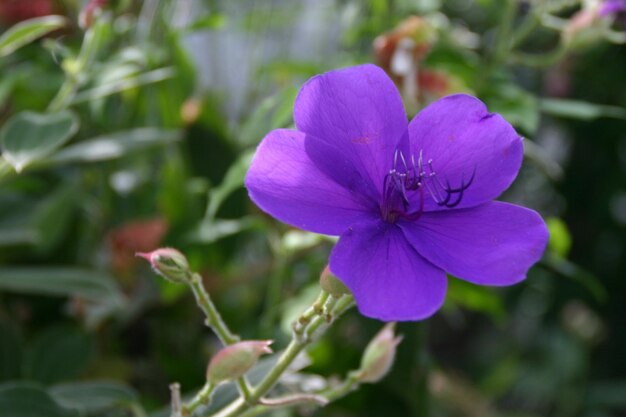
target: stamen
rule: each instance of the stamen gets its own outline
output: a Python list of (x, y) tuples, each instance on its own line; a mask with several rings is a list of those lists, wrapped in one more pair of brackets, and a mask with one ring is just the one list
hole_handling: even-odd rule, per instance
[[(385, 177), (383, 184), (383, 201), (381, 207), (381, 213), (386, 220), (393, 223), (399, 218), (414, 220), (418, 219), (424, 211), (425, 190), (437, 205), (448, 208), (457, 207), (462, 201), (466, 191), (472, 184), (475, 178), (476, 167), (474, 167), (472, 174), (467, 183), (463, 173), (461, 177), (461, 184), (457, 187), (453, 187), (449, 179), (445, 177), (445, 186), (435, 170), (433, 159), (428, 159), (424, 165), (424, 155), (421, 149), (416, 162), (415, 154), (410, 156), (410, 167), (402, 151), (396, 149), (393, 160), (393, 167)], [(409, 193), (413, 191), (419, 192), (419, 208), (411, 211)]]

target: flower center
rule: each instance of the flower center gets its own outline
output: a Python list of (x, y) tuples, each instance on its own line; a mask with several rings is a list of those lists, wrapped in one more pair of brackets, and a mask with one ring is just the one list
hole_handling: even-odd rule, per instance
[(442, 180), (433, 167), (433, 159), (424, 160), (422, 151), (420, 150), (417, 162), (412, 154), (409, 163), (401, 151), (396, 150), (392, 168), (385, 176), (383, 186), (383, 197), (381, 207), (381, 213), (384, 220), (390, 223), (394, 223), (400, 218), (411, 220), (417, 220), (424, 210), (424, 201), (426, 192), (436, 204), (442, 207), (453, 208), (460, 204), (466, 191), (474, 181), (476, 169), (475, 168), (467, 182), (463, 175), (459, 187), (453, 187), (448, 179)]

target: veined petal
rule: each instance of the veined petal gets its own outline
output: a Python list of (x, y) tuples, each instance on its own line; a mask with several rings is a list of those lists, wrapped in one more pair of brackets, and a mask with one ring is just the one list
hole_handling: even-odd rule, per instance
[(352, 224), (372, 218), (377, 212), (377, 206), (361, 194), (352, 192), (321, 172), (305, 151), (306, 134), (291, 130), (281, 129), (270, 132), (263, 140), (257, 150), (245, 179), (245, 183), (251, 199), (264, 211), (281, 221), (302, 229), (323, 234), (339, 235)]
[[(517, 175), (523, 159), (523, 147), (521, 138), (507, 121), (497, 114), (489, 113), (485, 105), (479, 99), (466, 95), (460, 94), (445, 97), (435, 102), (421, 111), (409, 124), (409, 134), (412, 154), (417, 161), (421, 153), (425, 173), (431, 173), (427, 162), (432, 159), (432, 169), (436, 174), (425, 180), (424, 211), (447, 210), (444, 206), (439, 206), (435, 200), (442, 201), (447, 195), (443, 188), (458, 189), (471, 180), (471, 184), (462, 193), (453, 193), (449, 198), (449, 202), (460, 201), (456, 208), (472, 207), (493, 200), (508, 188)], [(421, 193), (414, 193), (412, 197), (414, 207), (421, 204), (418, 200), (422, 197)]]
[(399, 147), (408, 152), (407, 119), (401, 98), (395, 86), (383, 70), (373, 65), (362, 65), (334, 71), (311, 78), (300, 90), (294, 106), (294, 117), (297, 129), (322, 140), (308, 144), (312, 157), (324, 172), (335, 177), (335, 165), (330, 164), (322, 157), (323, 151), (315, 152), (315, 146), (323, 143), (330, 144), (338, 150), (343, 159), (343, 163), (352, 165), (353, 169), (366, 174), (375, 190), (380, 196), (385, 176), (392, 167), (394, 152)]
[(354, 295), (359, 310), (363, 315), (385, 321), (408, 321), (425, 319), (433, 314), (442, 306), (447, 286), (447, 279), (445, 273), (420, 256), (408, 242), (399, 228), (383, 221), (371, 221), (352, 226), (343, 234), (331, 254), (329, 265), (332, 272), (344, 282)]
[(415, 222), (402, 221), (398, 223), (408, 240), (420, 254), (434, 264), (458, 278), (477, 284), (500, 286), (514, 284), (524, 279), (529, 268), (540, 259), (546, 247), (549, 236), (546, 225), (537, 212), (526, 208), (502, 202), (492, 202), (479, 206), (466, 209), (425, 213)]

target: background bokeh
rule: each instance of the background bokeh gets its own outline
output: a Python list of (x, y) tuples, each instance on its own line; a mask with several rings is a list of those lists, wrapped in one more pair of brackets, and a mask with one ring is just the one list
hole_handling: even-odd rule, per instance
[[(299, 86), (310, 76), (343, 66), (373, 61), (387, 70), (403, 92), (409, 116), (438, 97), (457, 92), (473, 93), (507, 118), (525, 138), (525, 164), (515, 184), (501, 199), (532, 207), (546, 218), (552, 235), (548, 252), (523, 283), (510, 288), (476, 287), (452, 278), (445, 308), (426, 322), (400, 324), (397, 331), (404, 335), (392, 372), (379, 384), (367, 385), (326, 408), (279, 411), (275, 416), (365, 416), (626, 417), (626, 46), (610, 42), (604, 17), (574, 26), (590, 8), (576, 1), (422, 0), (128, 0), (106, 1), (0, 0), (2, 31), (23, 20), (51, 14), (65, 16), (65, 22), (13, 52), (0, 41), (0, 120), (3, 155), (0, 161), (0, 416), (167, 416), (168, 384), (177, 380), (188, 394), (203, 385), (207, 361), (220, 347), (187, 288), (161, 280), (133, 253), (172, 245), (187, 254), (229, 325), (245, 338), (274, 339), (279, 350), (290, 337), (290, 321), (314, 299), (333, 239), (292, 229), (264, 215), (250, 201), (241, 183), (255, 147), (270, 129), (292, 126), (291, 109)], [(358, 367), (363, 348), (383, 324), (349, 312), (309, 351), (310, 365), (284, 385), (315, 387)], [(26, 150), (28, 163), (19, 174), (9, 163), (11, 135), (36, 135), (14, 123), (27, 111), (41, 113), (64, 109), (64, 120), (35, 119), (40, 131), (53, 136), (68, 123), (73, 133), (43, 152), (40, 144)], [(25, 401), (44, 408), (22, 415)], [(416, 72), (410, 84), (402, 69), (408, 65)], [(620, 22), (615, 22), (611, 34), (620, 33)]]

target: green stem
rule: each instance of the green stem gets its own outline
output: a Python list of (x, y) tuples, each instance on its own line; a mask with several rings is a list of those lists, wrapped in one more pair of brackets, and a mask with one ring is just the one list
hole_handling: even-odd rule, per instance
[(65, 80), (56, 95), (51, 102), (48, 107), (48, 111), (53, 112), (57, 112), (67, 107), (69, 103), (76, 93), (78, 89), (78, 83), (73, 75), (68, 74)]
[(241, 395), (244, 399), (244, 400), (249, 401), (251, 396), (250, 388), (248, 383), (244, 376), (236, 380), (236, 382)]
[(513, 33), (511, 42), (510, 46), (512, 50), (513, 49), (523, 43), (533, 32), (539, 25), (540, 21), (540, 18), (537, 11), (533, 9), (528, 14), (523, 21)]
[(263, 334), (273, 334), (274, 325), (279, 313), (280, 301), (284, 282), (288, 272), (288, 262), (287, 257), (283, 254), (279, 253), (275, 255), (276, 262), (274, 268), (274, 272), (271, 276), (268, 284), (265, 302), (265, 313), (261, 319), (260, 328), (260, 332)]
[(327, 326), (340, 316), (354, 304), (353, 296), (345, 296), (338, 300), (332, 297), (327, 301), (324, 307), (324, 314), (315, 316), (304, 330), (304, 337), (294, 333), (293, 337), (289, 344), (275, 365), (257, 386), (253, 388), (247, 401), (241, 398), (236, 400), (228, 406), (216, 414), (215, 417), (231, 417), (238, 416), (254, 407), (264, 395), (272, 389), (283, 374), (298, 356), (308, 345), (314, 341), (314, 335), (319, 336), (322, 332), (315, 332), (325, 325)]
[(479, 90), (486, 86), (492, 74), (500, 64), (506, 60), (506, 57), (511, 48), (512, 41), (511, 37), (516, 14), (517, 0), (504, 0), (504, 9), (502, 14), (500, 26), (499, 26), (495, 43), (493, 50), (486, 56), (485, 60), (484, 69), (481, 73), (477, 81), (477, 85)]
[(210, 402), (212, 393), (215, 388), (215, 385), (207, 382), (191, 401), (183, 406), (181, 410), (183, 416), (186, 417), (191, 416), (196, 409), (202, 405), (208, 405)]
[(515, 64), (538, 68), (548, 67), (555, 64), (565, 56), (567, 52), (567, 47), (562, 41), (554, 50), (544, 54), (529, 54), (518, 52), (514, 54), (510, 57), (510, 61)]
[(212, 329), (224, 345), (230, 345), (239, 341), (239, 337), (231, 332), (225, 323), (212, 301), (202, 282), (202, 278), (199, 274), (194, 273), (191, 278), (189, 283), (198, 305), (203, 311), (206, 317), (206, 325)]
[(324, 397), (330, 402), (334, 401), (343, 397), (347, 395), (357, 389), (359, 385), (359, 383), (356, 372), (351, 372), (345, 380), (340, 384), (319, 394)]

